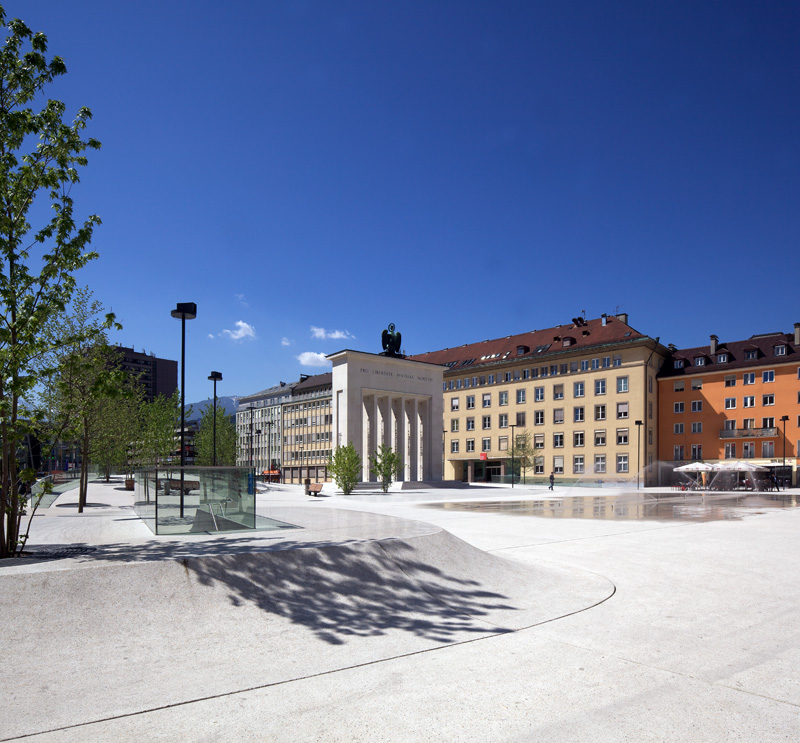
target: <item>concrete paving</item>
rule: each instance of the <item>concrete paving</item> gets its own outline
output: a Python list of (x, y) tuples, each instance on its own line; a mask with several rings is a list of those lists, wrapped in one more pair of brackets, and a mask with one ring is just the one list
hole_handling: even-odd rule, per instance
[(286, 485), (259, 496), (259, 512), (299, 528), (248, 535), (156, 537), (132, 514), (132, 497), (117, 484), (92, 483), (87, 513), (76, 515), (73, 494), (64, 495), (33, 521), (31, 551), (76, 546), (95, 550), (58, 560), (27, 559), (0, 564), (0, 600), (10, 672), (0, 680), (0, 740), (383, 741), (447, 740), (560, 741), (800, 741), (800, 577), (798, 573), (800, 509), (738, 509), (721, 521), (557, 519), (432, 507), (446, 502), (569, 497), (572, 493), (487, 488), (311, 498)]

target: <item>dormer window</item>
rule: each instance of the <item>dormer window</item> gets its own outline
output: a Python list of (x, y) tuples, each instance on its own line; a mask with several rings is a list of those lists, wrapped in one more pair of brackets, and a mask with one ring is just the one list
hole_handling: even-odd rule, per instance
[(518, 346), (517, 347), (517, 355), (523, 355), (529, 352), (530, 348), (524, 345), (520, 345)]
[(679, 369), (685, 368), (684, 367), (684, 360), (682, 359), (674, 359), (673, 364), (674, 368)]
[(727, 363), (728, 361), (728, 354), (726, 353), (719, 353), (717, 356), (717, 363)]
[(774, 346), (774, 352), (776, 356), (781, 356), (786, 355), (786, 345), (782, 344), (781, 344)]
[(562, 347), (565, 347), (563, 348), (569, 347), (573, 345), (575, 341), (575, 339), (571, 337), (565, 337), (563, 338)]
[(755, 360), (757, 357), (757, 349), (745, 349), (744, 356), (745, 360)]
[(698, 366), (704, 366), (705, 364), (705, 358), (703, 357), (699, 357), (695, 359), (695, 365)]

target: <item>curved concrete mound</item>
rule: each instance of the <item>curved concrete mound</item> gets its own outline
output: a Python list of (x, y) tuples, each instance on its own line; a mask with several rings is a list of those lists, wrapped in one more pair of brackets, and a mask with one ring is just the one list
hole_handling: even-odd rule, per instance
[(2, 740), (288, 681), (515, 630), (587, 609), (611, 596), (614, 586), (598, 575), (551, 567), (532, 567), (484, 553), (442, 530), (421, 536), (240, 554), (93, 566), (74, 569), (0, 575), (0, 608), (11, 654), (9, 668), (20, 669), (6, 694)]

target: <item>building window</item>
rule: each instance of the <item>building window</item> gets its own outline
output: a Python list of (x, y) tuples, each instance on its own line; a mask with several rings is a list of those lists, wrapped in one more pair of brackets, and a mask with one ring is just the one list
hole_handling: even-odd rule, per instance
[(629, 407), (627, 402), (621, 402), (617, 404), (617, 419), (628, 419), (628, 407)]
[(487, 452), (491, 450), (491, 439), (489, 438), (483, 438), (482, 441), (482, 450), (483, 452)]
[(745, 360), (755, 360), (757, 357), (757, 350), (755, 349), (748, 349), (750, 350), (745, 350), (744, 355)]
[(500, 406), (508, 405), (508, 391), (501, 391), (498, 396), (498, 402)]
[(526, 425), (526, 416), (525, 412), (516, 412), (516, 425), (523, 427)]
[(466, 397), (466, 407), (469, 411), (470, 410), (475, 408), (475, 397), (474, 395), (470, 395)]
[(458, 453), (459, 451), (459, 441), (457, 440), (451, 440), (451, 453)]
[(725, 450), (724, 455), (725, 459), (736, 459), (736, 446), (735, 442), (725, 442)]
[(704, 366), (705, 364), (705, 358), (703, 357), (699, 357), (695, 359), (695, 365), (698, 366)]
[(585, 420), (584, 413), (584, 406), (576, 406), (573, 411), (574, 415), (573, 420), (575, 422), (582, 422)]
[(743, 429), (747, 430), (751, 430), (755, 428), (755, 418), (747, 418), (743, 420)]
[(786, 346), (784, 345), (779, 345), (775, 346), (774, 351), (776, 356), (782, 356), (786, 355)]
[(673, 452), (674, 454), (673, 459), (676, 461), (684, 461), (684, 449), (683, 445), (677, 445), (673, 447)]
[(700, 378), (696, 378), (691, 380), (691, 389), (694, 390), (698, 390), (702, 389), (703, 385), (703, 380)]
[(475, 440), (473, 439), (467, 439), (466, 442), (466, 451), (469, 452), (474, 452), (475, 450)]
[(684, 382), (685, 381), (681, 380), (679, 381), (675, 381), (673, 385), (673, 390), (676, 392), (680, 392), (684, 391)]
[(574, 397), (579, 398), (584, 397), (584, 382), (574, 382)]
[(573, 474), (584, 474), (584, 455), (573, 455)]
[(564, 473), (564, 456), (553, 456), (553, 470), (554, 474), (559, 475)]
[(558, 384), (553, 386), (553, 400), (560, 400), (564, 398), (564, 384)]
[(736, 407), (736, 398), (725, 398), (724, 405), (725, 409), (735, 409)]
[(755, 382), (755, 372), (749, 373), (743, 373), (743, 385), (753, 385)]
[(606, 446), (606, 430), (596, 430), (594, 433), (594, 442), (595, 446)]
[(743, 458), (753, 458), (755, 455), (755, 442), (743, 442)]
[(617, 429), (616, 433), (616, 437), (617, 445), (628, 445), (629, 441), (629, 432), (627, 428)]
[(595, 420), (597, 421), (606, 420), (606, 405), (595, 405)]
[(762, 406), (770, 406), (774, 405), (774, 394), (766, 394), (762, 396)]
[(691, 427), (691, 431), (693, 434), (702, 433), (702, 422), (692, 422)]
[(512, 372), (508, 371), (504, 373), (504, 376), (503, 381), (508, 382), (512, 381)]
[(459, 398), (455, 397), (451, 399), (451, 411), (458, 411), (459, 409)]
[(734, 375), (726, 375), (724, 380), (725, 384), (725, 387), (732, 387), (736, 386), (736, 376)]
[(544, 456), (535, 457), (534, 462), (534, 474), (540, 475), (544, 475)]
[(595, 395), (602, 395), (606, 394), (606, 379), (599, 379), (595, 381)]
[(594, 470), (596, 474), (604, 474), (606, 471), (606, 455), (595, 455), (594, 462)]
[[(587, 360), (581, 360), (580, 365), (580, 369), (583, 373), (584, 372), (589, 370), (589, 361)], [(800, 378), (800, 367), (798, 370), (798, 378)]]
[(578, 447), (584, 447), (584, 432), (580, 431), (578, 432), (574, 432), (573, 437), (573, 446)]
[(703, 456), (702, 455), (702, 444), (693, 444), (691, 448), (691, 458), (694, 460), (702, 460)]
[(508, 427), (508, 415), (506, 414), (500, 414), (499, 417), (499, 426), (500, 428), (504, 428)]
[(498, 443), (498, 447), (499, 451), (508, 451), (508, 436), (504, 436), (499, 438)]
[(684, 424), (682, 423), (675, 423), (674, 426), (674, 434), (676, 435), (680, 435), (684, 434)]
[(734, 419), (728, 419), (724, 421), (724, 430), (735, 430), (736, 428), (736, 420)]
[(775, 428), (775, 421), (774, 417), (763, 417), (762, 420), (762, 428)]
[(769, 383), (774, 382), (775, 374), (774, 370), (767, 370), (762, 372), (762, 383)]
[(493, 374), (489, 374), (488, 377), (488, 384), (494, 384), (495, 382), (495, 375)]
[(544, 449), (544, 434), (534, 434), (534, 449)]
[(451, 419), (451, 432), (458, 432), (459, 428), (459, 420), (457, 419)]
[(485, 393), (482, 397), (482, 407), (486, 408), (491, 406), (491, 393)]
[(628, 376), (624, 376), (620, 377), (617, 377), (617, 393), (626, 393), (629, 391)]
[(603, 368), (609, 368), (611, 365), (611, 358), (607, 356), (603, 357), (602, 364)]
[(553, 433), (553, 448), (564, 448), (564, 433)]
[(617, 454), (617, 473), (628, 473), (628, 454)]
[(617, 354), (613, 356), (613, 365), (614, 367), (618, 367), (622, 365), (622, 359), (621, 355)]
[(474, 417), (468, 417), (466, 420), (466, 430), (470, 431), (475, 429), (475, 421)]
[(534, 402), (540, 402), (544, 401), (545, 394), (544, 393), (544, 387), (534, 387)]
[(682, 402), (675, 402), (674, 405), (674, 413), (683, 413), (684, 411), (684, 403)]
[(536, 410), (534, 413), (534, 425), (544, 425), (544, 411), (540, 410)]
[(694, 412), (702, 412), (703, 406), (703, 404), (701, 400), (691, 401), (691, 411)]
[(491, 416), (485, 414), (482, 418), (482, 429), (486, 430), (491, 428)]
[(745, 396), (743, 399), (743, 408), (750, 408), (754, 407), (755, 403), (755, 396)]
[(762, 448), (761, 457), (766, 458), (771, 458), (775, 456), (774, 451), (774, 442), (770, 441), (762, 441)]
[(728, 360), (728, 354), (726, 353), (721, 353), (717, 355), (717, 363), (726, 363)]
[(553, 410), (553, 422), (556, 424), (562, 424), (564, 421), (564, 408), (557, 408)]
[(592, 370), (596, 370), (600, 368), (600, 362), (599, 358), (595, 358), (591, 360), (591, 366)]
[(516, 400), (517, 404), (521, 404), (526, 402), (526, 389), (518, 389), (516, 392)]
[(675, 369), (679, 369), (684, 368), (684, 360), (682, 359), (674, 359), (673, 362), (673, 366)]

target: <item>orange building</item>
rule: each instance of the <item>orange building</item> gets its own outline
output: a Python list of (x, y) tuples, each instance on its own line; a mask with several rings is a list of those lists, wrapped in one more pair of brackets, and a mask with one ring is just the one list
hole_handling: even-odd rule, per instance
[(708, 346), (680, 350), (672, 348), (658, 376), (658, 443), (659, 461), (672, 465), (663, 469), (662, 481), (667, 482), (673, 467), (692, 461), (718, 462), (727, 459), (747, 459), (758, 465), (766, 465), (779, 480), (797, 483), (798, 439), (800, 435), (800, 323), (795, 323), (793, 334), (773, 333), (753, 336), (746, 340), (722, 343), (712, 334)]

